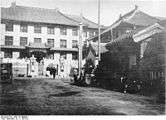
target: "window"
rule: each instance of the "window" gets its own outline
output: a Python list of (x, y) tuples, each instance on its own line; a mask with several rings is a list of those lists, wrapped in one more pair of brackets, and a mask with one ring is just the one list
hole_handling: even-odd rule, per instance
[(76, 53), (72, 53), (72, 60), (78, 60), (78, 54)]
[(67, 56), (66, 52), (61, 52), (60, 54), (60, 58), (66, 59), (67, 57)]
[(76, 40), (72, 40), (72, 48), (78, 48), (78, 41)]
[(77, 28), (73, 28), (72, 31), (72, 36), (78, 36), (78, 32)]
[(20, 25), (20, 31), (23, 32), (28, 32), (28, 26), (26, 25)]
[(20, 37), (20, 46), (24, 46), (27, 45), (27, 37)]
[(85, 38), (86, 36), (87, 38), (87, 32), (85, 31), (83, 33)]
[(54, 47), (54, 39), (47, 39), (47, 45), (50, 47)]
[(41, 33), (41, 26), (34, 26), (34, 33)]
[(47, 29), (47, 33), (50, 34), (54, 34), (54, 27), (48, 27)]
[(60, 34), (63, 35), (67, 35), (67, 29), (65, 28), (60, 28)]
[(89, 33), (89, 37), (93, 37), (94, 36), (94, 32), (90, 31)]
[(4, 58), (12, 58), (12, 51), (5, 51), (4, 54)]
[(60, 43), (60, 48), (67, 48), (67, 41), (66, 40), (62, 40), (61, 38)]
[(6, 23), (6, 27), (5, 30), (8, 31), (13, 31), (13, 24), (11, 23)]
[(10, 45), (8, 46), (13, 45), (13, 36), (5, 36), (5, 45)]
[(34, 38), (34, 43), (42, 43), (42, 42), (41, 38)]
[(47, 60), (48, 59), (52, 59), (53, 61), (54, 57), (54, 54), (52, 53), (50, 53), (46, 55)]

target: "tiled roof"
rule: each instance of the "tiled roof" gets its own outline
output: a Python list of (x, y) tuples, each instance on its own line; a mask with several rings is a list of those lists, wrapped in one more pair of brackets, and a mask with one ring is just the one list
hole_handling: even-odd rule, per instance
[(157, 19), (162, 20), (166, 20), (166, 17), (156, 17)]
[(31, 7), (19, 6), (15, 5), (17, 6), (12, 6), (8, 8), (3, 8), (2, 6), (1, 11), (1, 19), (15, 20), (17, 21), (34, 22), (42, 23), (59, 24), (67, 25), (78, 26), (79, 24), (79, 23), (61, 13), (61, 12), (55, 9), (49, 9), (41, 8)]
[(129, 33), (127, 33), (120, 36), (114, 40), (107, 43), (106, 46), (106, 47), (111, 46), (115, 44), (118, 44), (122, 42), (127, 42), (123, 40), (125, 39), (128, 40), (130, 40), (126, 38), (132, 38), (133, 33), (131, 32)]
[[(145, 27), (153, 24), (160, 21), (161, 20), (157, 18), (149, 15), (137, 9), (139, 8), (135, 7), (136, 8), (122, 16), (116, 21), (101, 33), (101, 35), (103, 35), (107, 32), (116, 27), (121, 25), (122, 24), (127, 24), (136, 26), (140, 26)], [(89, 39), (90, 40), (96, 38), (97, 36), (94, 37)]]
[(126, 20), (125, 21), (132, 24), (142, 26), (148, 26), (153, 24), (159, 21), (160, 20), (147, 14), (139, 10), (137, 11), (134, 12), (136, 13), (132, 13), (135, 15), (131, 16), (131, 18), (129, 18)]
[[(80, 23), (81, 23), (81, 22), (89, 28), (98, 28), (98, 24), (91, 21), (82, 16), (72, 15), (65, 15), (72, 19)], [(100, 27), (104, 29), (104, 26), (102, 26)]]
[(164, 28), (166, 30), (161, 24), (157, 23), (156, 23), (152, 25), (139, 30), (138, 32), (138, 30), (134, 33), (133, 37), (135, 42), (138, 42), (143, 40), (157, 33), (159, 33), (163, 31), (164, 31)]
[(161, 26), (166, 28), (166, 20), (161, 20), (163, 21), (158, 22)]

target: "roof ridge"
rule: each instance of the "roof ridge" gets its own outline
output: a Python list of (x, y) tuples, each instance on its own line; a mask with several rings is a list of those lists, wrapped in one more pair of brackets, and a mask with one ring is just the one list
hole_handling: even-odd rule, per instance
[(59, 13), (68, 19), (69, 19), (75, 22), (79, 23), (79, 22), (67, 16), (58, 10), (57, 12)]
[[(78, 15), (70, 14), (64, 14), (68, 16), (73, 16), (81, 18), (83, 18), (83, 19), (88, 21), (94, 24), (98, 25), (98, 24), (88, 19), (83, 16), (82, 17)], [(72, 18), (71, 17), (71, 19), (72, 19)]]
[[(16, 5), (15, 7), (26, 8), (33, 9), (48, 10), (57, 11), (59, 11), (58, 8), (50, 9), (52, 8), (45, 8), (39, 7), (35, 6), (37, 7), (33, 6), (26, 6)], [(15, 8), (11, 6), (8, 8)]]

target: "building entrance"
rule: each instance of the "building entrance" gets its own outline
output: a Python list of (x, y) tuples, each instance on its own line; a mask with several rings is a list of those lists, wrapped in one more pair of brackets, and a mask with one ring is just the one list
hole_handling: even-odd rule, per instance
[(44, 60), (43, 59), (46, 55), (46, 53), (39, 51), (34, 51), (30, 53), (35, 57), (37, 65), (36, 63), (36, 67), (38, 68), (37, 73), (38, 76), (43, 76), (44, 74)]

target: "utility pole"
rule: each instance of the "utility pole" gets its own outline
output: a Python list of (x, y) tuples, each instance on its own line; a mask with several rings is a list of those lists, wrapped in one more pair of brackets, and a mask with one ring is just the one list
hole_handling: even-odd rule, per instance
[(79, 79), (81, 75), (82, 63), (82, 45), (83, 33), (82, 35), (83, 31), (83, 23), (80, 23), (79, 26), (79, 50), (78, 54), (79, 58), (78, 63), (78, 67), (79, 77)]
[(101, 43), (100, 36), (100, 0), (98, 0), (98, 64), (101, 58), (100, 51), (100, 41)]

